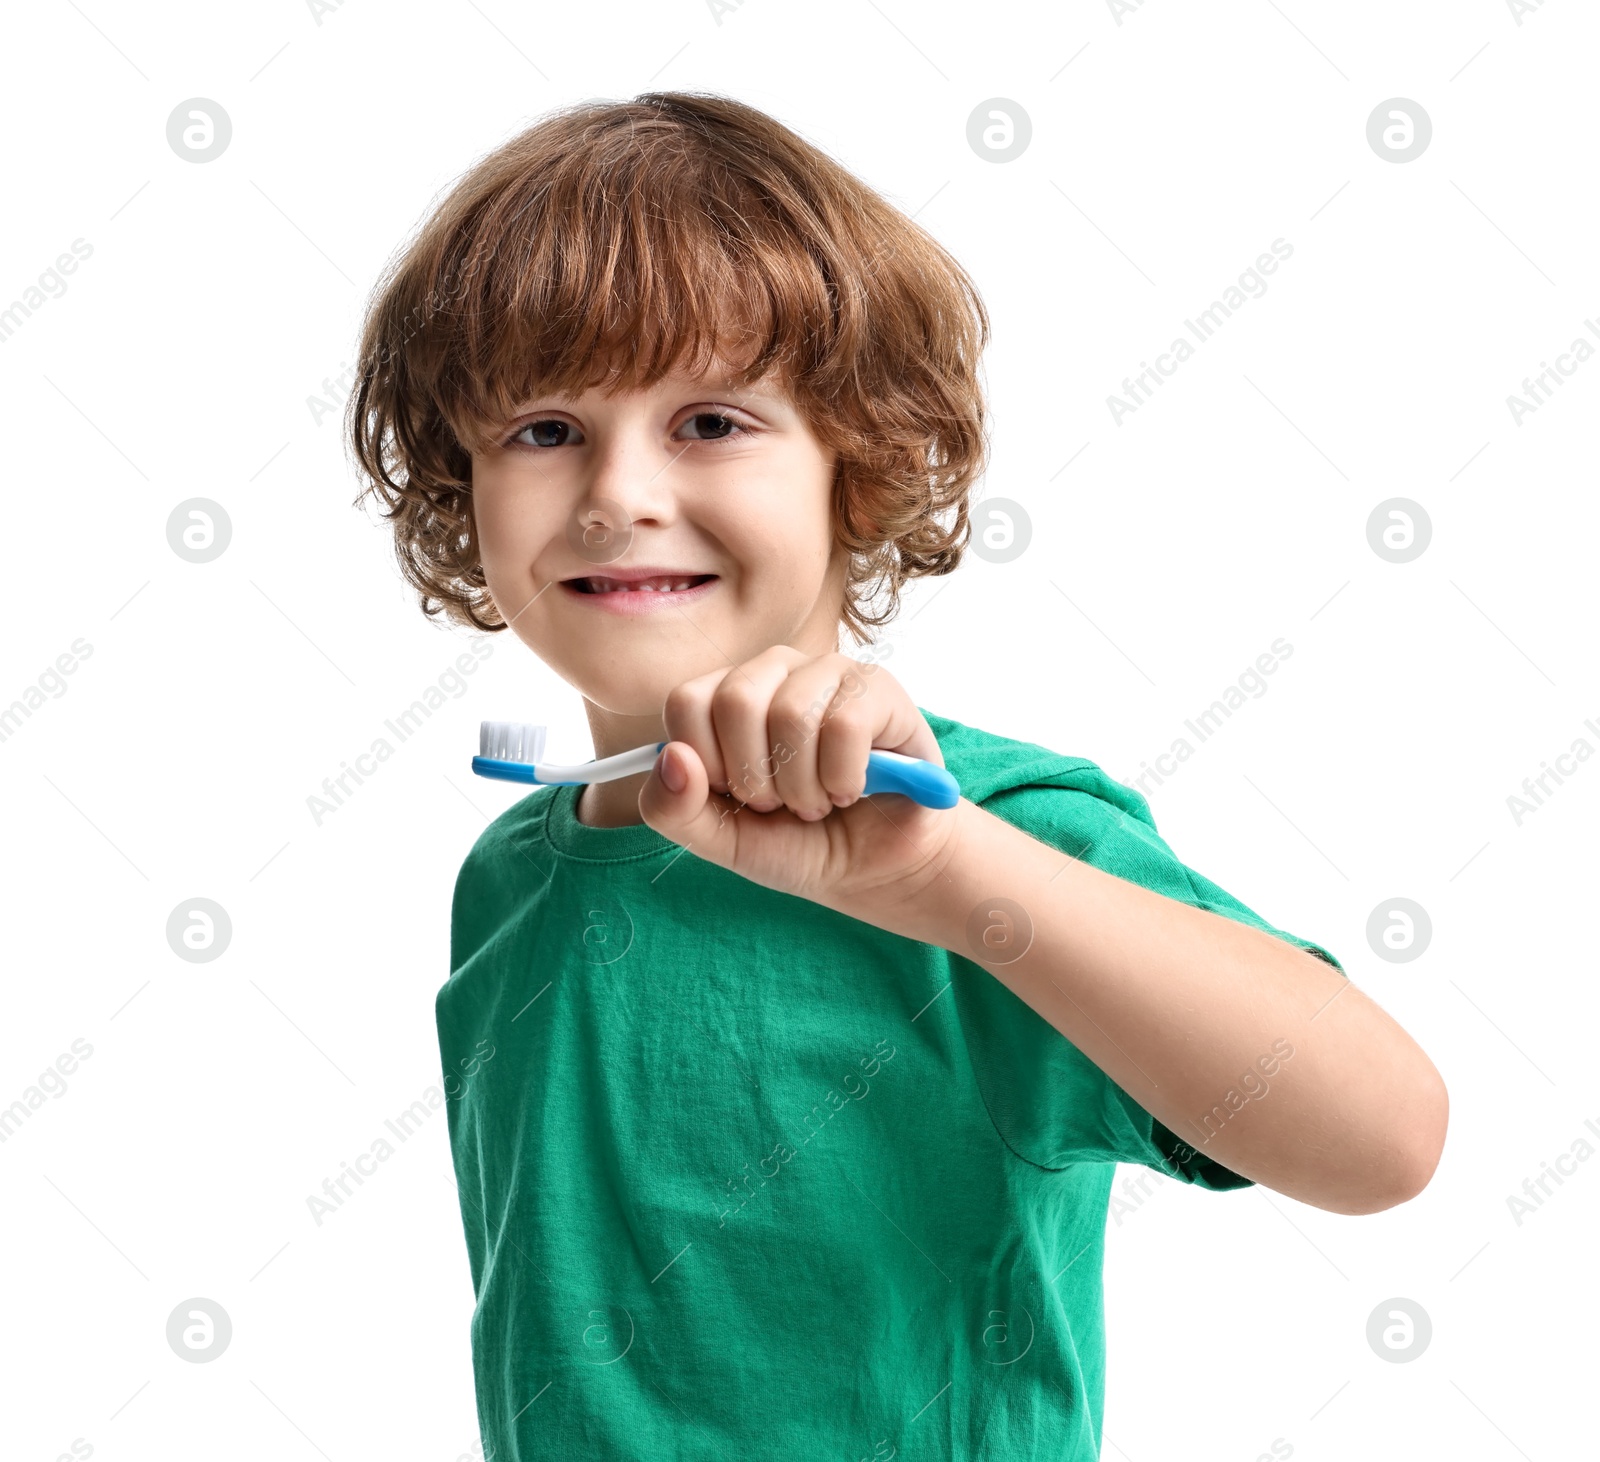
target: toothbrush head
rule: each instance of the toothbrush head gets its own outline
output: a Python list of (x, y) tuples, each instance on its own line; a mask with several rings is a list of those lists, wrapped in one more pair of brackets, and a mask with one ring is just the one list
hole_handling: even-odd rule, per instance
[(546, 726), (502, 721), (482, 721), (480, 727), (480, 757), (490, 760), (521, 763), (532, 765), (542, 759), (546, 740)]

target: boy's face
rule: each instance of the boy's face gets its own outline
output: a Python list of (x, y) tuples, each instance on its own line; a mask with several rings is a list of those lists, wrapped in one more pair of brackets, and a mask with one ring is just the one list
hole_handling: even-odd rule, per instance
[[(832, 506), (834, 456), (820, 444), (774, 375), (739, 391), (715, 368), (704, 377), (670, 376), (646, 391), (625, 391), (607, 399), (597, 387), (576, 398), (534, 396), (493, 434), (496, 445), (472, 455), (473, 506), (487, 586), (503, 618), (536, 655), (596, 705), (621, 716), (658, 716), (669, 691), (686, 679), (737, 664), (778, 643), (818, 655), (836, 651), (848, 556), (835, 542)], [(678, 589), (613, 588), (642, 569), (663, 570)], [(617, 536), (590, 527), (596, 508)]]

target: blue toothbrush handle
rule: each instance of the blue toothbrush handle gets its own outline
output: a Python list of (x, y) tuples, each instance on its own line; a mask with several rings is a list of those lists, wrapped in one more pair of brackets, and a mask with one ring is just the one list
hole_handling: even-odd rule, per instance
[[(863, 796), (881, 793), (899, 794), (931, 809), (942, 810), (955, 807), (960, 799), (959, 785), (949, 771), (934, 763), (886, 750), (872, 749), (869, 753)], [(656, 744), (657, 752), (667, 743), (663, 741)]]
[(959, 785), (947, 770), (932, 762), (881, 749), (874, 749), (869, 752), (864, 794), (891, 793), (903, 795), (924, 806), (934, 809), (947, 809), (956, 806), (960, 797)]

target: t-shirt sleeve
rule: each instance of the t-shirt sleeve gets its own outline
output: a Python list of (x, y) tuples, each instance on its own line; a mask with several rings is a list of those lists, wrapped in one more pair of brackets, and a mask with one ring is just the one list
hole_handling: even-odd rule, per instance
[[(1050, 1170), (1085, 1161), (1138, 1163), (1199, 1187), (1218, 1190), (1249, 1186), (1251, 1181), (1223, 1166), (1168, 1129), (983, 966), (953, 955), (959, 968), (953, 985), (979, 1085), (999, 1135), (1022, 1159)], [(1250, 925), (1305, 949), (1344, 975), (1340, 962), (1321, 944), (1274, 927), (1223, 888), (1180, 861), (1156, 831), (1142, 796), (1093, 768), (997, 793), (980, 803), (987, 810), (1068, 855), (1171, 898)]]

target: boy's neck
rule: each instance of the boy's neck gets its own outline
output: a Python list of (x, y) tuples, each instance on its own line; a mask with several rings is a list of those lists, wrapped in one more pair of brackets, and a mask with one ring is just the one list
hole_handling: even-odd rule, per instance
[(590, 784), (581, 791), (576, 811), (577, 819), (582, 825), (605, 828), (639, 825), (644, 821), (639, 814), (638, 797), (650, 773), (643, 773), (604, 783)]
[[(643, 823), (637, 806), (640, 792), (650, 774), (646, 772), (609, 782), (590, 784), (582, 789), (577, 806), (578, 821), (585, 825), (600, 827), (628, 826)], [(585, 710), (589, 722), (595, 758), (599, 759), (667, 739), (662, 716), (627, 716), (609, 711), (585, 699)]]

